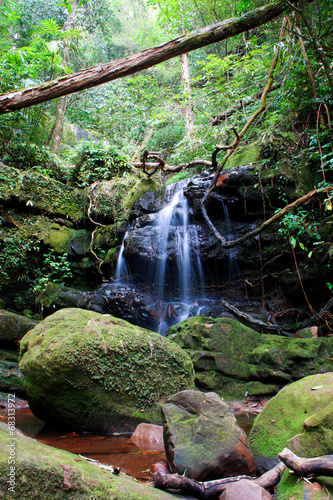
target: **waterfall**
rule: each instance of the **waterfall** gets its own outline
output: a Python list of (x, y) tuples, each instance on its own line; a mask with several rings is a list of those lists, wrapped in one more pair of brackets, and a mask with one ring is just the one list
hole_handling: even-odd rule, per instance
[(114, 278), (117, 284), (128, 284), (129, 282), (129, 278), (130, 274), (128, 265), (126, 260), (124, 256), (125, 246), (125, 244), (129, 234), (129, 230), (125, 232), (120, 249), (116, 265), (115, 274)]
[[(200, 255), (198, 232), (195, 226), (189, 224), (189, 210), (188, 201), (183, 191), (187, 181), (178, 183), (175, 193), (167, 206), (158, 212), (154, 229), (157, 233), (158, 251), (158, 259), (154, 274), (154, 290), (158, 297), (161, 304), (160, 310), (159, 333), (164, 334), (167, 327), (188, 317), (190, 310), (196, 303), (197, 295), (204, 287), (203, 274)], [(176, 317), (176, 320), (168, 321), (167, 315)], [(168, 314), (171, 308), (176, 314)], [(173, 297), (169, 296), (172, 289)]]

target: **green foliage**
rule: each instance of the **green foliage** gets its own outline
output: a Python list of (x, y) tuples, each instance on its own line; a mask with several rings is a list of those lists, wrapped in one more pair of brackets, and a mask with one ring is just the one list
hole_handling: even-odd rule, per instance
[(34, 294), (40, 294), (46, 287), (50, 282), (62, 285), (66, 285), (73, 276), (70, 262), (68, 261), (68, 257), (67, 253), (60, 255), (55, 253), (54, 249), (49, 249), (43, 256), (43, 262), (41, 267), (38, 273), (38, 277), (33, 287)]
[(129, 172), (131, 167), (127, 162), (126, 158), (120, 154), (114, 146), (107, 146), (100, 143), (89, 141), (80, 141), (72, 154), (72, 158), (75, 162), (75, 168), (73, 174), (73, 180), (81, 187), (89, 185), (98, 180), (108, 180), (113, 177), (123, 175), (127, 172)]
[(57, 162), (57, 158), (47, 147), (38, 145), (31, 143), (23, 143), (12, 141), (11, 148), (3, 151), (2, 160), (6, 163), (10, 163), (14, 166), (23, 170), (34, 169), (40, 173), (50, 176), (53, 176), (54, 172), (54, 166)]

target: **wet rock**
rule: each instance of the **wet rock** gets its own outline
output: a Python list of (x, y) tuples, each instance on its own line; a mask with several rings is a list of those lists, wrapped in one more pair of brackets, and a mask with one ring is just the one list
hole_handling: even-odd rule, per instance
[(144, 423), (140, 423), (136, 428), (130, 439), (137, 447), (144, 450), (153, 451), (164, 451), (163, 430), (163, 426), (159, 425), (150, 424)]
[(252, 453), (248, 445), (245, 433), (238, 425), (228, 405), (220, 399), (218, 395), (214, 393), (205, 394), (197, 391), (185, 390), (170, 397), (162, 407), (164, 423), (164, 435), (165, 449), (169, 464), (174, 472), (199, 481), (205, 481), (242, 474), (252, 475), (255, 471), (255, 465)]
[[(16, 432), (14, 441), (10, 439), (7, 425), (0, 423), (0, 497), (4, 498), (40, 500), (42, 498), (46, 500), (51, 498), (62, 500), (78, 498), (87, 500), (91, 498), (126, 500), (132, 499), (141, 500), (171, 500), (177, 497), (134, 480), (124, 474), (115, 475), (109, 470), (102, 469), (95, 464), (81, 458), (77, 455), (63, 450), (53, 448)], [(15, 456), (15, 477), (13, 474), (14, 492), (8, 492), (10, 478), (9, 474), (10, 470), (8, 461), (10, 448)], [(7, 447), (12, 443), (16, 444), (11, 448)]]
[(98, 433), (111, 433), (121, 430), (133, 431), (139, 422), (160, 423), (161, 419), (159, 405), (172, 393), (193, 386), (194, 375), (192, 361), (176, 344), (159, 335), (109, 315), (102, 315), (91, 311), (76, 309), (63, 309), (49, 316), (21, 340), (20, 369), (24, 375), (24, 386), (30, 407), (34, 414), (43, 421), (64, 426), (77, 431), (88, 431)]
[(271, 500), (272, 498), (269, 492), (257, 484), (250, 480), (243, 479), (239, 481), (226, 484), (225, 491), (220, 495), (219, 500), (244, 500), (242, 499), (251, 500)]
[(18, 342), (28, 331), (32, 329), (37, 325), (37, 321), (35, 321), (26, 317), (1, 309), (0, 312), (0, 342), (5, 345), (10, 345), (14, 348), (17, 348)]
[(63, 286), (52, 283), (49, 283), (40, 295), (36, 298), (36, 303), (41, 305), (45, 310), (49, 309), (51, 313), (51, 311), (55, 309), (61, 308), (78, 307), (83, 308), (87, 307), (89, 297), (89, 293)]
[(315, 456), (331, 453), (333, 444), (333, 432), (332, 428), (333, 416), (332, 400), (333, 396), (333, 372), (324, 373), (306, 377), (285, 387), (267, 403), (263, 410), (256, 418), (249, 437), (250, 443), (259, 465), (265, 462), (267, 458), (276, 459), (278, 454), (286, 446), (296, 453), (308, 458)]

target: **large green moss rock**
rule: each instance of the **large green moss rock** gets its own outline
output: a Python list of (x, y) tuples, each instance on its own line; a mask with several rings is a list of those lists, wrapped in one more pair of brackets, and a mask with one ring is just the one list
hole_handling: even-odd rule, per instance
[(76, 220), (80, 219), (82, 215), (83, 206), (75, 190), (69, 186), (32, 170), (26, 170), (22, 171), (13, 167), (6, 166), (0, 163), (1, 174), (0, 175), (0, 198), (5, 200), (16, 199), (21, 202), (25, 202), (27, 206), (35, 207), (44, 212), (55, 214), (62, 214)]
[(286, 445), (296, 453), (308, 458), (320, 455), (331, 454), (333, 449), (333, 372), (306, 377), (285, 387), (267, 403), (262, 411), (256, 418), (249, 437), (254, 454), (261, 460), (268, 458), (276, 458)]
[[(0, 423), (0, 498), (6, 500), (107, 500), (173, 500), (174, 496), (160, 490), (156, 490), (148, 485), (140, 483), (123, 474), (115, 475), (111, 471), (100, 468), (96, 465), (72, 453), (51, 447), (21, 435), (10, 436), (7, 425)], [(11, 485), (10, 466), (14, 467), (15, 474), (11, 477), (15, 480), (14, 490), (10, 491)], [(14, 465), (8, 463), (10, 451), (15, 459)]]
[(230, 318), (223, 317), (215, 319), (197, 316), (186, 320), (168, 329), (167, 336), (187, 351), (193, 362), (196, 374), (196, 384), (198, 388), (213, 391), (226, 399), (241, 398), (246, 394), (255, 395), (264, 395), (275, 394), (282, 387), (288, 383), (319, 371), (326, 372), (333, 369), (332, 357), (333, 353), (333, 338), (292, 338), (275, 335), (261, 334)]
[(37, 417), (44, 421), (61, 424), (75, 430), (88, 431), (100, 433), (111, 433), (119, 429), (134, 429), (136, 424), (143, 421), (157, 423), (161, 421), (159, 404), (164, 402), (169, 395), (184, 389), (193, 387), (194, 376), (192, 363), (188, 355), (174, 343), (157, 334), (110, 316), (75, 308), (61, 310), (48, 317), (21, 340), (20, 369), (25, 376), (24, 387), (27, 394), (30, 407)]

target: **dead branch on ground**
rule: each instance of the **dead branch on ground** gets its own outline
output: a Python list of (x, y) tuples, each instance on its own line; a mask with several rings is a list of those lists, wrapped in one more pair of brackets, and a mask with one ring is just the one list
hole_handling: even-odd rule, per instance
[(284, 464), (295, 472), (299, 475), (303, 477), (308, 477), (312, 476), (315, 477), (322, 476), (333, 477), (333, 455), (326, 455), (308, 459), (299, 457), (286, 447), (280, 454), (279, 452), (279, 457)]
[(277, 466), (256, 479), (251, 476), (242, 475), (204, 482), (200, 482), (177, 474), (167, 474), (164, 467), (159, 464), (156, 465), (156, 471), (154, 474), (154, 486), (159, 489), (164, 490), (178, 490), (183, 493), (191, 495), (200, 500), (204, 500), (221, 495), (225, 488), (226, 484), (244, 479), (250, 480), (264, 488), (267, 489), (276, 485), (279, 481), (282, 474), (286, 467), (283, 463), (279, 462)]

